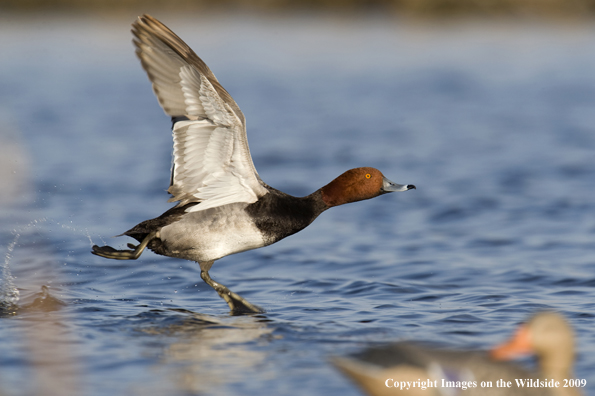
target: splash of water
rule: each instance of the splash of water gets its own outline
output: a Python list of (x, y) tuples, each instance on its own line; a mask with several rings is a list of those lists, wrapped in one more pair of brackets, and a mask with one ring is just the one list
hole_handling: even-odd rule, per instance
[(5, 255), (5, 259), (0, 269), (0, 311), (5, 312), (12, 312), (17, 309), (17, 304), (20, 298), (20, 293), (14, 283), (15, 277), (11, 275), (10, 264), (12, 258), (13, 252), (23, 232), (25, 232), (29, 229), (47, 221), (47, 218), (39, 218), (32, 221), (23, 227), (14, 230), (14, 239), (7, 247), (7, 251)]
[(0, 275), (0, 308), (4, 310), (16, 306), (19, 299), (20, 294), (14, 283), (14, 278), (11, 273), (9, 264), (11, 260), (13, 251), (20, 237), (20, 233), (16, 233), (14, 240), (7, 246), (7, 251)]
[(64, 229), (71, 231), (75, 233), (79, 233), (87, 237), (92, 247), (92, 245), (94, 245), (90, 234), (87, 228), (80, 228), (57, 222), (55, 223), (60, 226)]

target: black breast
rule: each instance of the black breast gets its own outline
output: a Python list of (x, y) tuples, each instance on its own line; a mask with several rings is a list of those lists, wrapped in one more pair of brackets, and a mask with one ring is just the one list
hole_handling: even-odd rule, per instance
[(320, 190), (306, 197), (294, 197), (269, 187), (269, 193), (262, 197), (256, 202), (247, 206), (245, 211), (253, 218), (258, 229), (262, 232), (268, 245), (297, 232), (301, 230), (307, 226), (319, 216), (327, 207), (322, 200)]

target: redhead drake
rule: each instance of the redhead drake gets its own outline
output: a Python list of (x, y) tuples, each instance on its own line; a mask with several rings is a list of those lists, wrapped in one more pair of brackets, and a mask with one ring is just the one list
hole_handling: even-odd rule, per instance
[(303, 229), (330, 207), (372, 198), (386, 193), (414, 189), (414, 185), (400, 185), (389, 180), (377, 169), (366, 167), (348, 170), (325, 186), (305, 197), (293, 197), (269, 186), (261, 180), (254, 166), (249, 150), (243, 113), (230, 95), (222, 86), (208, 67), (179, 37), (163, 24), (149, 15), (142, 15), (133, 25), (132, 33), (137, 55), (152, 84), (153, 90), (164, 112), (171, 117), (173, 125), (173, 161), (169, 190), (171, 202), (178, 202), (176, 206), (156, 218), (144, 221), (122, 234), (138, 240), (138, 245), (128, 244), (129, 250), (117, 250), (108, 246), (93, 246), (92, 253), (107, 258), (124, 260), (137, 259), (146, 247), (160, 255), (196, 261), (200, 266), (202, 279), (217, 291), (233, 311), (262, 312), (259, 308), (211, 278), (208, 272), (216, 260), (228, 255), (269, 245)]
[[(563, 317), (557, 313), (543, 312), (534, 316), (521, 326), (511, 341), (497, 347), (488, 353), (425, 348), (401, 342), (383, 347), (371, 348), (350, 357), (334, 358), (333, 363), (368, 394), (373, 396), (401, 394), (431, 396), (461, 394), (468, 395), (518, 396), (525, 395), (576, 396), (581, 395), (575, 387), (564, 387), (564, 379), (573, 379), (572, 368), (574, 357), (574, 338), (572, 330)], [(520, 354), (531, 354), (537, 357), (539, 373), (532, 373), (503, 360), (510, 360)], [(527, 381), (559, 381), (559, 387), (519, 387), (516, 379)], [(497, 380), (510, 381), (511, 387), (497, 387)], [(492, 381), (492, 387), (481, 387), (481, 381)], [(442, 380), (460, 384), (453, 387), (446, 387)], [(431, 381), (433, 386), (426, 382), (423, 390), (420, 383), (416, 382), (420, 380)], [(409, 387), (400, 388), (402, 382), (410, 383)]]

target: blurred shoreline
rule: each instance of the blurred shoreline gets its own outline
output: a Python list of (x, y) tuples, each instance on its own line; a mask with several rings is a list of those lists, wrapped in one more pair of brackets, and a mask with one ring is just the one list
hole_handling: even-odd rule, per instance
[(97, 12), (111, 14), (126, 14), (140, 10), (144, 12), (208, 12), (212, 13), (231, 12), (262, 13), (288, 13), (360, 15), (365, 14), (418, 18), (457, 18), (462, 17), (511, 18), (580, 19), (592, 19), (595, 14), (595, 0), (305, 0), (301, 1), (281, 0), (223, 0), (219, 1), (209, 0), (0, 0), (0, 12), (36, 13), (43, 12)]

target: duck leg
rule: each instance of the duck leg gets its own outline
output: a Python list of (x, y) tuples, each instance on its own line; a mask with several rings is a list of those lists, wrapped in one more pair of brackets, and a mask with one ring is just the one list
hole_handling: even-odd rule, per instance
[(124, 260), (136, 260), (141, 254), (153, 238), (158, 237), (158, 231), (153, 231), (147, 235), (139, 245), (128, 244), (126, 245), (133, 250), (117, 250), (109, 246), (100, 247), (95, 244), (92, 248), (92, 253), (99, 256), (111, 259)]
[(203, 281), (213, 288), (227, 303), (233, 313), (261, 313), (266, 312), (261, 308), (252, 304), (242, 297), (228, 289), (227, 287), (213, 280), (210, 276), (208, 272), (213, 263), (212, 261), (207, 263), (200, 263), (201, 269), (201, 277)]

